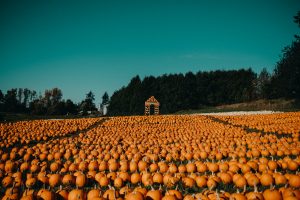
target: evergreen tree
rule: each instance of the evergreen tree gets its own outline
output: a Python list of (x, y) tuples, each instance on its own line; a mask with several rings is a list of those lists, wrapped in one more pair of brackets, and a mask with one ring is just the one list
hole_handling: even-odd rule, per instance
[(3, 92), (0, 90), (0, 112), (3, 112), (4, 110), (4, 105), (5, 101)]
[[(280, 98), (280, 97), (300, 99), (300, 86), (299, 82), (300, 78), (300, 37), (296, 35), (294, 40), (290, 46), (288, 46), (283, 49), (283, 54), (274, 71), (274, 74), (271, 80), (271, 88), (270, 92), (269, 97), (274, 98)], [(294, 22), (300, 27), (300, 10), (294, 18)]]
[(10, 89), (12, 90), (8, 90), (4, 98), (5, 106), (4, 105), (4, 110), (8, 112), (17, 112), (18, 110), (17, 92), (17, 89)]
[(256, 82), (256, 96), (258, 99), (267, 98), (268, 87), (269, 87), (271, 76), (268, 72), (266, 68), (263, 68), (259, 75), (258, 76)]
[(84, 113), (82, 114), (87, 114), (89, 112), (97, 110), (94, 103), (95, 97), (94, 93), (91, 91), (89, 91), (86, 95), (86, 96), (85, 100), (82, 101), (80, 105), (80, 110)]
[(100, 112), (103, 114), (101, 115), (106, 115), (107, 113), (107, 109), (109, 105), (109, 96), (107, 92), (105, 92), (102, 97), (102, 101), (100, 105)]
[(73, 114), (77, 114), (77, 107), (73, 102), (72, 100), (68, 99), (67, 99), (65, 103), (65, 108), (67, 113)]
[(105, 105), (109, 104), (109, 96), (107, 92), (105, 92), (102, 97), (102, 103), (100, 104)]

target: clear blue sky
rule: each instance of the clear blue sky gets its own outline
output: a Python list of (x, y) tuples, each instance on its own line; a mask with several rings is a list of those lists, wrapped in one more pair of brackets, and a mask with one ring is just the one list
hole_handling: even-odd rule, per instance
[(0, 88), (3, 92), (11, 88), (27, 88), (42, 92), (46, 89), (57, 87), (63, 89), (63, 99), (70, 98), (76, 102), (81, 101), (90, 89), (95, 93), (97, 102), (106, 90), (110, 95), (116, 90), (127, 84), (133, 76), (138, 75), (142, 78), (148, 75), (156, 76), (166, 73), (182, 73), (221, 69), (251, 68), (258, 73), (264, 66), (272, 72), (284, 46), (289, 45), (293, 39), (294, 34), (299, 34), (299, 29), (293, 21), (293, 17), (300, 9), (300, 0), (202, 0), (184, 0), (180, 1), (154, 0), (119, 1), (113, 0), (81, 1), (67, 0), (58, 1), (2, 0), (0, 3)]

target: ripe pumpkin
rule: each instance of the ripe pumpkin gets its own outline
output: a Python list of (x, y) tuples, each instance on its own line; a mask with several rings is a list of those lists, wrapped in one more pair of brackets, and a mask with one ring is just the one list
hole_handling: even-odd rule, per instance
[(282, 199), (281, 195), (279, 191), (274, 189), (268, 189), (263, 192), (263, 196), (265, 200), (282, 200)]
[(86, 195), (84, 191), (80, 189), (74, 189), (70, 191), (68, 196), (68, 200), (86, 200)]

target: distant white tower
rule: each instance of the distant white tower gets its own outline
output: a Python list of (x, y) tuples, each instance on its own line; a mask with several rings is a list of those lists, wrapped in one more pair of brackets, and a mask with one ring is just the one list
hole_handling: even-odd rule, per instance
[(103, 105), (103, 111), (102, 109), (103, 115), (104, 115), (108, 114), (107, 113), (108, 104), (104, 104), (106, 105)]

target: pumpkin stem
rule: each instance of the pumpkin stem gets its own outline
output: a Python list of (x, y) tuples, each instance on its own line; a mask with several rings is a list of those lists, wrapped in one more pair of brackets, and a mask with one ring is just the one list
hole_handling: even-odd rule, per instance
[(220, 198), (217, 188), (216, 190), (216, 196), (217, 200), (220, 200)]
[(14, 180), (13, 185), (11, 191), (11, 196), (13, 193), (13, 191), (16, 183), (15, 182)]
[(114, 196), (114, 199), (116, 199), (116, 192), (114, 188), (113, 187), (114, 194), (113, 192)]
[(256, 184), (254, 184), (254, 192), (258, 192)]

